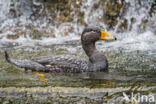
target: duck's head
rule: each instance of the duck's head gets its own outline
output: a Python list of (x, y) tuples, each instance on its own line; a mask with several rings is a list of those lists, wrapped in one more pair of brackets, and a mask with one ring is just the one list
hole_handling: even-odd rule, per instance
[(107, 33), (103, 30), (102, 30), (98, 27), (87, 27), (87, 29), (86, 27), (82, 33), (81, 38), (82, 43), (87, 43), (85, 44), (89, 43), (87, 44), (94, 43), (99, 40), (116, 40), (116, 37), (114, 37), (111, 35)]

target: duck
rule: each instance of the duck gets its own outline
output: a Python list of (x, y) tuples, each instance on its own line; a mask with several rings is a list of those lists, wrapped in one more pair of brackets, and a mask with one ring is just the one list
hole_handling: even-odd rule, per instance
[(96, 48), (96, 44), (95, 43), (100, 40), (116, 40), (116, 37), (113, 36), (107, 33), (103, 30), (96, 26), (87, 26), (89, 27), (85, 27), (81, 35), (81, 41), (82, 47), (88, 57), (88, 60), (86, 60), (80, 57), (72, 55), (56, 55), (44, 56), (36, 57), (31, 59), (27, 59), (21, 60), (14, 59), (9, 56), (7, 51), (3, 52), (5, 53), (5, 58), (7, 61), (8, 62), (14, 65), (19, 68), (24, 68), (25, 70), (29, 70), (37, 72), (49, 72), (47, 73), (54, 72), (67, 72), (76, 73), (87, 72), (106, 71), (108, 70), (108, 61), (105, 55), (97, 50)]

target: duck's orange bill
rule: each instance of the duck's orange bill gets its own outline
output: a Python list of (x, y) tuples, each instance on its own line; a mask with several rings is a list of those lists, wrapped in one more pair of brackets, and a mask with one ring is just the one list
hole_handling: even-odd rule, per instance
[(100, 40), (116, 40), (116, 38), (109, 34), (104, 31), (101, 31), (101, 35)]

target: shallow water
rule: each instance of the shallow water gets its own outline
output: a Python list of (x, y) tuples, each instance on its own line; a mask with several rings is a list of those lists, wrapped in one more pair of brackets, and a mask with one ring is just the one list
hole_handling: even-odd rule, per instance
[[(25, 71), (15, 67), (5, 61), (4, 56), (3, 50), (7, 50), (10, 56), (16, 59), (29, 59), (33, 57), (48, 55), (55, 54), (53, 55), (64, 54), (70, 54), (79, 56), (83, 58), (87, 59), (87, 57), (82, 49), (81, 44), (79, 40), (75, 40), (73, 41), (67, 41), (63, 43), (50, 45), (46, 45), (40, 46), (41, 45), (31, 46), (22, 46), (10, 44), (6, 44), (1, 48), (0, 53), (0, 90), (1, 94), (0, 97), (5, 99), (1, 99), (1, 102), (6, 101), (18, 102), (23, 101), (29, 98), (28, 102), (36, 103), (42, 99), (39, 98), (45, 97), (41, 100), (44, 102), (48, 102), (44, 99), (52, 99), (48, 101), (50, 101), (59, 102), (72, 102), (74, 97), (80, 103), (82, 99), (86, 102), (89, 101), (92, 103), (108, 102), (113, 103), (118, 103), (121, 99), (120, 103), (125, 102), (123, 100), (123, 92), (128, 93), (129, 95), (133, 92), (136, 94), (151, 95), (149, 94), (156, 95), (156, 69), (156, 59), (155, 50), (149, 50), (144, 51), (138, 50), (128, 51), (120, 47), (116, 48), (112, 48), (108, 45), (117, 43), (109, 42), (111, 43), (103, 42), (98, 42), (97, 47), (100, 51), (104, 53), (108, 59), (109, 63), (109, 72), (100, 72), (78, 73), (42, 73), (46, 76), (47, 82), (44, 82), (39, 76), (35, 76), (31, 71), (25, 72)], [(104, 47), (103, 45), (107, 45), (108, 47)], [(54, 99), (55, 97), (60, 100)], [(107, 101), (107, 97), (110, 99)], [(32, 100), (37, 99), (39, 100)]]

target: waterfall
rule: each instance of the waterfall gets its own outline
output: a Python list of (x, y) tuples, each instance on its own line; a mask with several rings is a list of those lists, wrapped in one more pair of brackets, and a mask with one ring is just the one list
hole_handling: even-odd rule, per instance
[[(154, 0), (119, 0), (115, 1), (111, 0), (112, 1), (106, 0), (105, 1), (99, 0), (82, 0), (74, 2), (70, 0), (64, 6), (66, 7), (61, 7), (63, 3), (62, 4), (58, 2), (37, 0), (1, 0), (0, 3), (0, 44), (4, 44), (7, 42), (16, 42), (22, 44), (28, 44), (26, 43), (32, 44), (35, 42), (39, 42), (43, 44), (47, 44), (47, 42), (54, 41), (49, 44), (69, 40), (79, 39), (81, 33), (83, 29), (86, 25), (97, 25), (102, 27), (109, 33), (114, 35), (120, 39), (116, 42), (112, 43), (108, 43), (109, 48), (112, 44), (116, 48), (122, 45), (115, 46), (116, 43), (121, 44), (126, 47), (130, 46), (132, 49), (140, 47), (140, 49), (150, 47), (156, 40), (155, 33), (156, 35), (156, 21), (155, 23), (156, 15), (155, 11), (156, 9)], [(131, 43), (133, 45), (128, 45)]]

